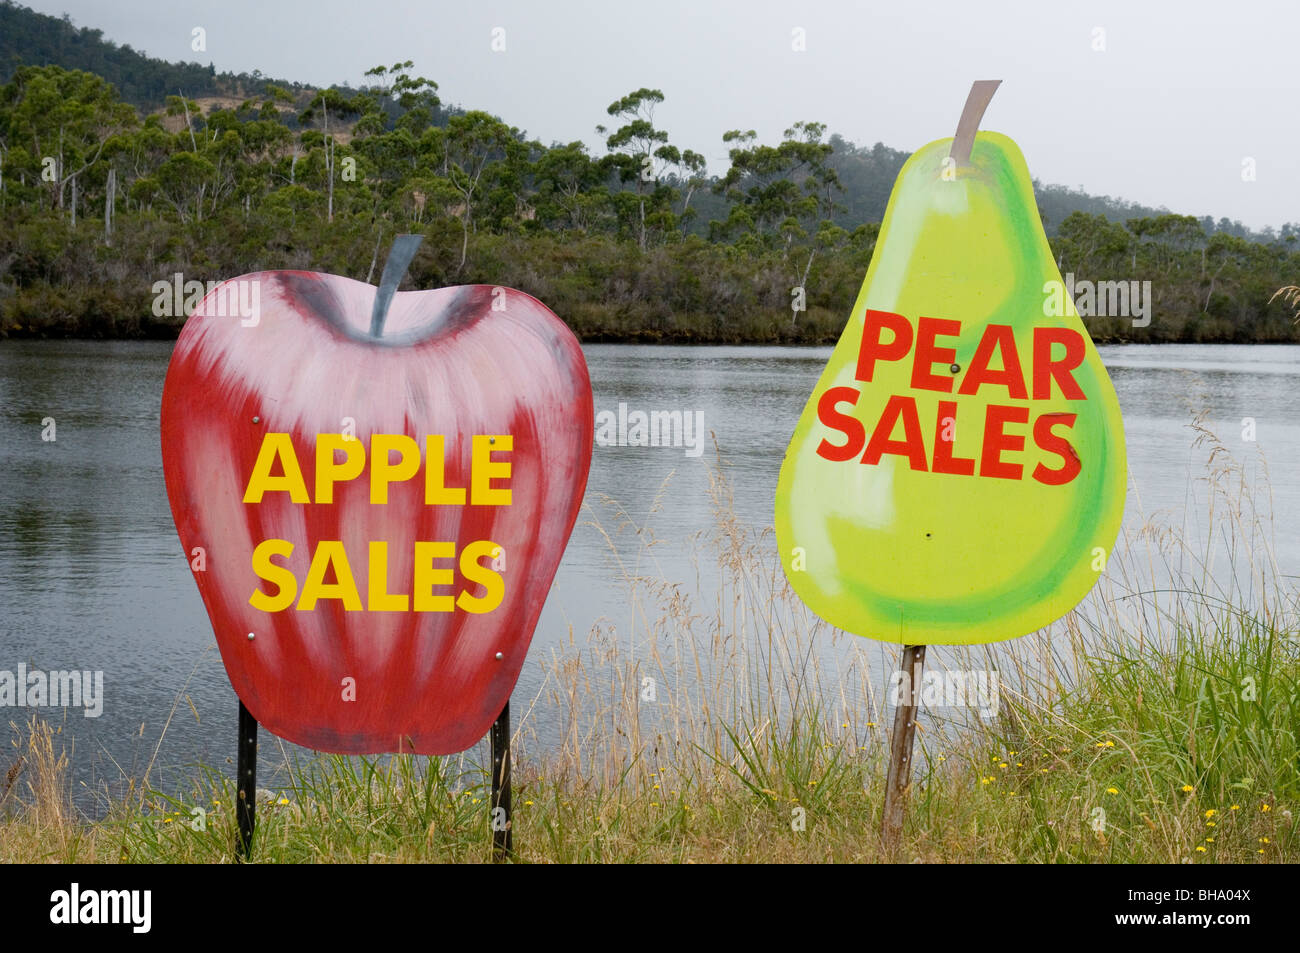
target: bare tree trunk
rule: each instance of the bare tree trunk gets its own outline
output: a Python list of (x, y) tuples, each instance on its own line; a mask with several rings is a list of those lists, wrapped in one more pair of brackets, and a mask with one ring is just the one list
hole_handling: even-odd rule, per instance
[(379, 231), (374, 253), (366, 279), (367, 284), (372, 282), (373, 275), (377, 262), (378, 254), (382, 240), (382, 227)]
[(197, 154), (197, 145), (190, 119), (187, 101), (183, 93), (179, 95), (182, 101), (187, 129), (189, 132), (191, 139), (193, 151)]
[(71, 226), (75, 231), (76, 225), (78, 190), (76, 177), (73, 177), (71, 184)]
[(328, 109), (322, 94), (322, 106), (324, 118), (324, 125), (326, 152), (326, 163), (328, 183), (327, 222), (332, 223), (333, 213), (334, 178), (334, 144), (328, 128)]
[(105, 244), (111, 244), (114, 206), (116, 193), (116, 178), (115, 167), (110, 166), (107, 177), (106, 190), (104, 226), (105, 230)]
[[(804, 290), (805, 301), (806, 299), (807, 278), (816, 252), (816, 248), (812, 249), (801, 279), (799, 287)], [(792, 312), (792, 326), (797, 322), (797, 312)]]

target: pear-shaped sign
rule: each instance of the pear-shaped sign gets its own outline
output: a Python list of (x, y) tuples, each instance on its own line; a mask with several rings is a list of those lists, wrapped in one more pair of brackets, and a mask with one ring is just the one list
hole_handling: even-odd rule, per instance
[(796, 593), (823, 619), (847, 632), (910, 645), (990, 642), (1031, 632), (1066, 614), (1095, 584), (1118, 533), (1126, 489), (1125, 447), (1119, 407), (1111, 382), (1063, 284), (1042, 227), (1026, 162), (1010, 137), (975, 130), (978, 112), (967, 136), (934, 141), (909, 157), (893, 189), (873, 258), (849, 320), (797, 424), (780, 472), (775, 504), (776, 534), (785, 571)]

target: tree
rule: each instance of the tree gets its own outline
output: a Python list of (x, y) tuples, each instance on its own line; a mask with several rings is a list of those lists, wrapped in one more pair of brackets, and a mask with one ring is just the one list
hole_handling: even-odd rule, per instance
[[(834, 211), (833, 193), (842, 189), (837, 173), (830, 165), (831, 145), (820, 141), (825, 129), (825, 124), (799, 121), (784, 131), (782, 141), (776, 146), (752, 145), (757, 138), (756, 131), (731, 130), (724, 134), (723, 143), (734, 144), (729, 151), (731, 165), (726, 175), (715, 184), (714, 190), (736, 203), (729, 218), (718, 230), (730, 234), (747, 229), (760, 237), (784, 233), (787, 246), (796, 237), (806, 237), (805, 224), (810, 225), (820, 217)], [(744, 212), (737, 214), (737, 206)]]
[(64, 209), (67, 187), (95, 164), (112, 136), (137, 123), (134, 109), (119, 100), (113, 87), (101, 78), (90, 73), (50, 67), (21, 67), (0, 91), (0, 108), (6, 116), (0, 136), (6, 143), (30, 146), (30, 159), (39, 165), (30, 170), (38, 180), (49, 182), (50, 206)]
[(593, 219), (608, 196), (601, 184), (604, 178), (601, 166), (590, 158), (583, 142), (572, 142), (563, 146), (554, 146), (544, 151), (534, 164), (533, 172), (537, 189), (538, 215), (544, 224), (561, 224), (577, 230), (587, 230), (593, 223)]
[(337, 122), (350, 115), (356, 115), (359, 111), (359, 107), (352, 99), (336, 89), (326, 89), (318, 92), (311, 100), (299, 117), (299, 122), (305, 125), (312, 123), (319, 114), (323, 139), (325, 174), (327, 178), (327, 221), (333, 223), (334, 202), (335, 156), (336, 141), (330, 131), (329, 124), (331, 109)]
[(463, 269), (467, 258), (469, 232), (473, 224), (474, 215), (482, 196), (481, 182), (491, 160), (504, 155), (507, 146), (514, 137), (515, 131), (488, 113), (480, 111), (471, 111), (463, 115), (451, 117), (445, 130), (444, 147), (444, 167), (446, 175), (463, 201), (459, 210), (463, 234), (461, 255), (457, 273)]
[(209, 160), (194, 152), (181, 151), (171, 156), (159, 169), (156, 179), (161, 193), (176, 210), (182, 222), (193, 220), (201, 220), (204, 196), (209, 180), (213, 178), (216, 172), (215, 166)]
[(1215, 289), (1216, 283), (1225, 270), (1231, 266), (1240, 267), (1249, 261), (1251, 252), (1257, 246), (1240, 237), (1217, 231), (1208, 241), (1202, 259), (1202, 280), (1208, 277), (1209, 283), (1202, 312), (1207, 314)]
[(1095, 276), (1116, 265), (1132, 244), (1133, 238), (1123, 226), (1108, 220), (1105, 215), (1076, 211), (1069, 214), (1060, 225), (1054, 242), (1058, 268)]
[(1152, 217), (1129, 219), (1126, 224), (1135, 241), (1132, 252), (1132, 267), (1136, 272), (1139, 249), (1143, 247), (1151, 248), (1153, 267), (1158, 271), (1176, 269), (1179, 253), (1204, 247), (1206, 238), (1200, 221), (1194, 217), (1167, 213)]
[(705, 177), (706, 161), (704, 156), (691, 150), (679, 151), (676, 146), (665, 144), (654, 154), (672, 170), (674, 180), (678, 183), (683, 200), (682, 209), (676, 218), (686, 226), (694, 215), (694, 210), (690, 209), (691, 198), (707, 181)]
[[(625, 124), (607, 136), (606, 145), (610, 152), (608, 162), (623, 183), (635, 183), (638, 245), (643, 251), (646, 247), (647, 221), (646, 202), (648, 185), (654, 182), (657, 188), (659, 178), (669, 164), (682, 162), (682, 154), (668, 145), (668, 132), (653, 127), (654, 108), (665, 100), (661, 90), (642, 88), (614, 102), (606, 109), (609, 115), (623, 120)], [(605, 134), (608, 130), (603, 125), (595, 127), (598, 133)]]

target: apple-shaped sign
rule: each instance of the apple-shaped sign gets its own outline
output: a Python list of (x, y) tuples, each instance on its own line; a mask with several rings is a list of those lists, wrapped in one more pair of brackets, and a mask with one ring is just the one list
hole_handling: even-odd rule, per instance
[(162, 400), (161, 431), (165, 476), (172, 512), (235, 692), (258, 722), (289, 741), (329, 752), (445, 754), (467, 749), (485, 734), (512, 691), (583, 498), (593, 441), (592, 393), (581, 346), (563, 322), (536, 299), (510, 288), (466, 286), (394, 294), (345, 277), (278, 270), (244, 276), (214, 288), (186, 324), (170, 361)]

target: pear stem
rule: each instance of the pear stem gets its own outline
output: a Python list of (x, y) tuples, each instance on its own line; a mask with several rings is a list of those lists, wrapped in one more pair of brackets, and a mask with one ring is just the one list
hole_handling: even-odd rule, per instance
[(1002, 80), (986, 80), (973, 83), (958, 124), (950, 154), (958, 166), (968, 165), (977, 130), (988, 105)]
[(382, 338), (384, 324), (394, 295), (404, 276), (422, 240), (422, 235), (414, 234), (403, 234), (395, 237), (384, 266), (379, 287), (373, 305), (370, 332), (373, 338)]

